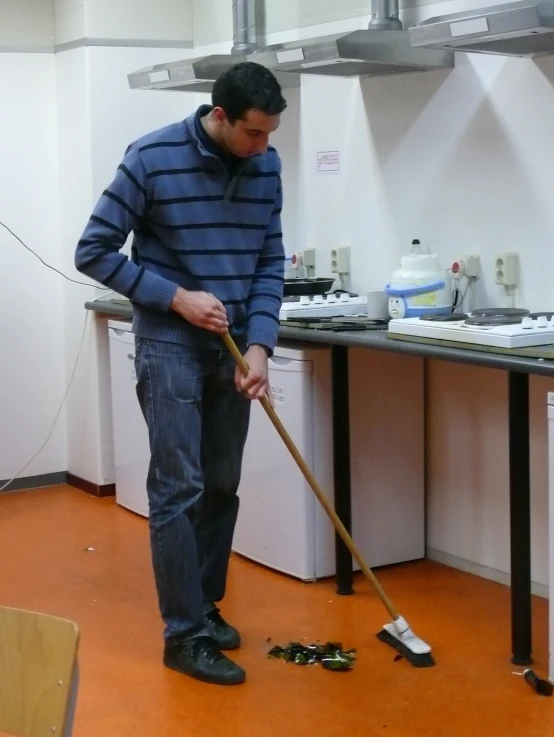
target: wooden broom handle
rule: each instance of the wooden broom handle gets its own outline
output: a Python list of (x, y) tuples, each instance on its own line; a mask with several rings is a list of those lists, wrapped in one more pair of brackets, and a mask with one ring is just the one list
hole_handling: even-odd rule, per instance
[[(329, 517), (338, 533), (354, 558), (358, 563), (362, 571), (374, 587), (380, 599), (394, 621), (398, 619), (399, 615), (377, 579), (363, 558), (361, 553), (328, 500), (310, 469), (301, 455), (271, 404), (267, 396), (265, 396), (259, 400), (267, 414), (313, 491)], [(246, 377), (249, 371), (248, 365), (229, 332), (223, 334), (223, 340), (239, 368)]]

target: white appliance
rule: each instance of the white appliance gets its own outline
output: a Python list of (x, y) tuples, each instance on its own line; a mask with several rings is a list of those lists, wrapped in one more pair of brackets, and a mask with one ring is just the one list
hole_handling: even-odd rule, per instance
[[(369, 366), (375, 371), (368, 386), (367, 366), (360, 360), (353, 365), (351, 375), (351, 442), (353, 535), (369, 565), (385, 565), (423, 558), (425, 553), (423, 443), (420, 436), (404, 429), (423, 417), (422, 390), (422, 372), (418, 373), (416, 364), (403, 366), (394, 361), (393, 378), (405, 382), (393, 398), (385, 403), (387, 417), (380, 415), (378, 422), (371, 422), (369, 412), (377, 410), (382, 397), (369, 389), (373, 381), (382, 388), (392, 367), (378, 355)], [(252, 405), (251, 422), (245, 450), (239, 494), (240, 508), (233, 543), (233, 551), (266, 566), (305, 581), (335, 575), (335, 533), (331, 522), (260, 404)], [(332, 501), (334, 491), (330, 351), (326, 346), (303, 346), (298, 343), (277, 345), (270, 363), (269, 375), (277, 413), (323, 490)], [(356, 393), (361, 390), (371, 394), (371, 398), (360, 399)]]
[(548, 404), (548, 481), (549, 491), (548, 495), (549, 515), (548, 537), (549, 539), (549, 554), (548, 558), (549, 562), (549, 627), (549, 676), (550, 680), (554, 681), (554, 569), (554, 392), (548, 392), (547, 398)]
[(116, 503), (146, 518), (149, 514), (146, 484), (150, 455), (147, 427), (136, 394), (136, 384), (137, 380), (134, 366), (135, 346), (130, 322), (111, 320), (108, 323), (109, 336), (112, 403), (116, 496)]
[(417, 318), (404, 318), (392, 319), (388, 326), (389, 333), (401, 336), (412, 336), (511, 349), (554, 344), (554, 316), (548, 313), (530, 315), (526, 310), (491, 310), (474, 311), (470, 316), (459, 315), (444, 316), (444, 318), (424, 316)]
[(367, 296), (351, 296), (348, 292), (343, 293), (308, 296), (303, 296), (296, 298), (285, 298), (280, 311), (280, 319), (283, 320), (301, 317), (334, 317), (348, 315), (364, 314), (367, 310)]
[(384, 288), (389, 297), (389, 315), (393, 318), (417, 317), (424, 313), (445, 314), (451, 313), (452, 303), (452, 292), (450, 278), (448, 272), (442, 269), (437, 255), (430, 252), (429, 248), (422, 246), (419, 240), (415, 239), (409, 253), (401, 258), (400, 268), (393, 273), (390, 283)]
[[(261, 564), (304, 580), (333, 574), (334, 564), (333, 527), (289, 452), (260, 404), (255, 402), (251, 409), (251, 419), (243, 462), (241, 483), (239, 487), (240, 507), (233, 543), (233, 550)], [(325, 492), (330, 496), (333, 492), (332, 429), (330, 422), (330, 374), (329, 349), (324, 346), (304, 347), (300, 345), (289, 346), (285, 343), (278, 345), (269, 361), (269, 379), (277, 413), (298, 449)]]

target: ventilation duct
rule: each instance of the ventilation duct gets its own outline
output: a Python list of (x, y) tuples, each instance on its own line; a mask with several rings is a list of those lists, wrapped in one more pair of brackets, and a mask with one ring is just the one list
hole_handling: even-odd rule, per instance
[(531, 57), (548, 55), (554, 53), (554, 2), (534, 2), (526, 0), (431, 18), (408, 30), (413, 47), (419, 48), (450, 50), (508, 56)]
[(249, 54), (258, 49), (258, 37), (260, 34), (257, 22), (256, 4), (256, 0), (233, 0), (232, 6), (233, 12), (233, 26), (234, 32), (232, 53), (237, 54)]

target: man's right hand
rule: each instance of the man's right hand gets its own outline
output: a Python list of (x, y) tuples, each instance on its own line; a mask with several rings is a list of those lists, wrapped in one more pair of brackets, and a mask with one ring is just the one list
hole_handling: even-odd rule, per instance
[(221, 302), (213, 295), (202, 291), (189, 291), (179, 287), (175, 295), (171, 304), (171, 309), (180, 315), (189, 322), (199, 327), (216, 333), (223, 334), (228, 330), (228, 320), (225, 308)]

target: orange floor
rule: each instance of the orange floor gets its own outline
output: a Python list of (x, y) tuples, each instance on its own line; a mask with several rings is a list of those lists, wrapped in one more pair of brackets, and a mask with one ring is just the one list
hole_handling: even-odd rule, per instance
[[(2, 604), (48, 612), (77, 620), (81, 628), (81, 682), (74, 737), (178, 737), (245, 737), (248, 729), (255, 737), (300, 736), (475, 737), (479, 736), (528, 737), (554, 735), (554, 699), (536, 696), (510, 665), (509, 591), (505, 587), (428, 562), (402, 566), (379, 572), (381, 581), (417, 633), (431, 643), (438, 666), (425, 670), (414, 669), (404, 661), (394, 662), (394, 652), (376, 640), (375, 634), (388, 617), (364, 580), (357, 577), (354, 597), (337, 597), (332, 583), (301, 584), (240, 559), (234, 559), (224, 614), (241, 628), (245, 645), (236, 658), (247, 670), (248, 680), (243, 686), (228, 689), (202, 684), (164, 669), (161, 663), (161, 626), (157, 613), (150, 564), (146, 521), (117, 507), (113, 499), (98, 500), (67, 486), (53, 489), (0, 494), (0, 587)], [(281, 645), (293, 639), (339, 641), (358, 650), (358, 665), (351, 673), (329, 673), (318, 667), (302, 668), (266, 658), (268, 638)], [(547, 660), (547, 601), (534, 600), (534, 648), (537, 670), (545, 676)]]

